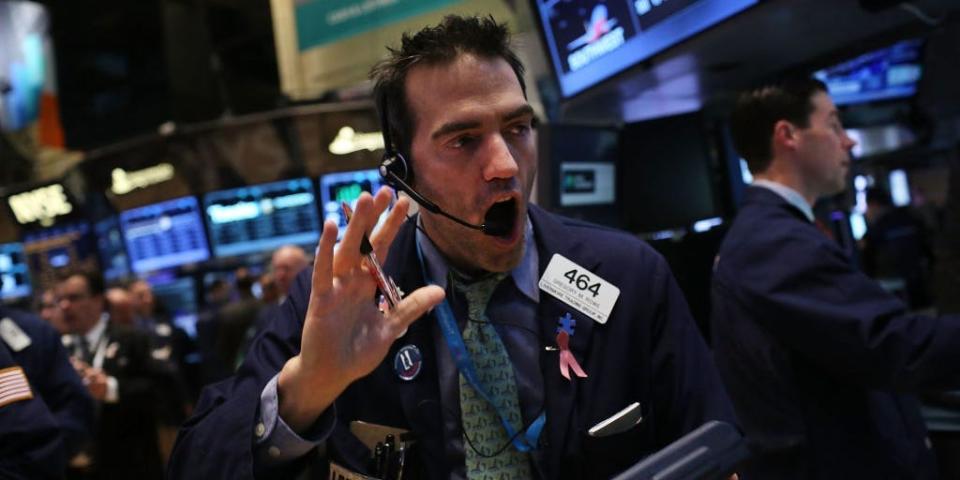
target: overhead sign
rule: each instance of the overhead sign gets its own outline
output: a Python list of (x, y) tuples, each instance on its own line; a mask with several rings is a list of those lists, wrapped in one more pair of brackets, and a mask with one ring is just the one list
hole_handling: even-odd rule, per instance
[(133, 171), (126, 171), (120, 168), (113, 169), (111, 173), (112, 180), (111, 191), (117, 195), (123, 195), (135, 190), (168, 181), (174, 178), (174, 167), (168, 163), (162, 163), (155, 166)]
[(489, 14), (501, 22), (513, 23), (515, 16), (505, 0), (270, 0), (282, 92), (293, 99), (304, 100), (316, 98), (333, 89), (354, 86), (365, 81), (372, 66), (387, 54), (386, 46), (396, 46), (403, 32), (414, 32), (426, 26), (438, 24), (447, 14)]
[(301, 0), (296, 3), (295, 10), (298, 45), (301, 51), (333, 42), (339, 39), (362, 33), (461, 1), (459, 0)]
[(374, 151), (380, 149), (384, 149), (384, 140), (381, 132), (365, 133), (357, 132), (352, 128), (348, 126), (344, 126), (339, 130), (337, 135), (329, 145), (329, 151), (336, 155), (344, 155), (363, 150)]
[(73, 210), (73, 206), (69, 200), (62, 184), (53, 184), (32, 190), (8, 196), (8, 204), (13, 212), (18, 223), (25, 225), (38, 222), (45, 227), (53, 226), (55, 218), (70, 214)]

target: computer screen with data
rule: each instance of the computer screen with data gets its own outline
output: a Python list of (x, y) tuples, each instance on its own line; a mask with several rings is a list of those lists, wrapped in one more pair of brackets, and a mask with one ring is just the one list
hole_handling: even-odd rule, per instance
[(313, 245), (319, 240), (319, 223), (314, 188), (310, 179), (302, 178), (212, 192), (204, 195), (203, 204), (209, 230), (211, 246), (216, 257), (226, 257), (271, 251), (286, 244)]
[(382, 180), (377, 169), (363, 170), (331, 173), (325, 174), (320, 178), (321, 208), (324, 221), (333, 220), (338, 224), (339, 230), (338, 238), (342, 237), (347, 223), (341, 207), (342, 202), (348, 203), (351, 207), (355, 207), (356, 201), (363, 192), (376, 193), (382, 184)]
[(0, 300), (5, 300), (21, 298), (31, 295), (32, 291), (29, 273), (29, 268), (22, 243), (0, 243), (0, 277), (2, 277), (2, 286), (0, 286)]
[(94, 223), (94, 231), (103, 275), (105, 280), (109, 282), (127, 278), (132, 274), (118, 216), (112, 216), (100, 220)]
[(756, 4), (759, 0), (533, 0), (533, 10), (538, 19), (563, 97), (570, 97)]
[(834, 102), (838, 105), (844, 105), (909, 97), (915, 94), (923, 72), (922, 55), (923, 40), (918, 39), (908, 39), (893, 44), (887, 47), (868, 52), (846, 61), (815, 72), (814, 76), (825, 83)]
[(137, 273), (144, 273), (166, 268), (204, 261), (210, 257), (199, 205), (195, 196), (174, 199), (125, 211), (120, 213), (120, 222), (132, 269)]

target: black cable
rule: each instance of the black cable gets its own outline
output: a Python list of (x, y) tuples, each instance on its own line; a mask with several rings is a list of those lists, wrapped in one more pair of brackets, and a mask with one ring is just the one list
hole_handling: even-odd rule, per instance
[[(523, 428), (519, 429), (514, 435), (510, 437), (506, 443), (497, 449), (494, 453), (490, 454), (482, 452), (475, 446), (465, 430), (463, 423), (461, 418), (459, 423), (465, 442), (473, 452), (482, 457), (487, 458), (493, 458), (503, 453), (508, 448), (509, 448), (516, 438), (527, 431), (530, 426), (539, 419), (540, 415), (544, 412), (545, 408), (541, 407), (537, 414), (532, 421), (523, 424)], [(448, 414), (452, 414), (454, 412), (448, 410)], [(536, 444), (530, 447), (537, 448)]]

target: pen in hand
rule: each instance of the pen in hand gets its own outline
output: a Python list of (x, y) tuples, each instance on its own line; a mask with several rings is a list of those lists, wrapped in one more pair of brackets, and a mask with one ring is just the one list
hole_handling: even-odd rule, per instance
[[(392, 309), (401, 301), (402, 295), (392, 279), (385, 274), (366, 233), (364, 233), (361, 241), (360, 250), (365, 259), (367, 264), (376, 280), (380, 291), (386, 301), (388, 308)], [(348, 223), (352, 217), (353, 211), (346, 202), (342, 202), (342, 207)]]

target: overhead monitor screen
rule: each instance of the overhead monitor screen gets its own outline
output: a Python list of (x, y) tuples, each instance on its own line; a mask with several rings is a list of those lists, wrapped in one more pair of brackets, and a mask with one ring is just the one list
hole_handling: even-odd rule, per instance
[(93, 269), (98, 266), (95, 242), (88, 222), (70, 222), (57, 224), (52, 227), (24, 232), (22, 238), (34, 288), (38, 291), (53, 286), (64, 269)]
[(656, 54), (756, 4), (757, 0), (534, 0), (534, 10), (539, 19), (563, 98), (570, 97), (627, 68)]
[(149, 278), (148, 280), (159, 305), (172, 320), (175, 325), (181, 328), (191, 337), (196, 338), (196, 324), (198, 316), (198, 307), (196, 285), (195, 279), (191, 277), (176, 277), (161, 275)]
[(210, 240), (215, 256), (224, 257), (271, 251), (286, 244), (309, 245), (315, 244), (319, 238), (319, 224), (314, 189), (310, 179), (302, 178), (208, 193), (204, 198), (204, 209), (210, 231)]
[(104, 279), (109, 282), (126, 278), (131, 275), (129, 262), (119, 221), (115, 215), (94, 223), (95, 235)]
[(203, 261), (210, 258), (198, 203), (195, 197), (184, 197), (125, 211), (120, 214), (120, 221), (133, 272), (141, 273)]
[(29, 269), (24, 250), (23, 244), (19, 243), (2, 243), (0, 246), (0, 277), (2, 277), (2, 286), (0, 286), (0, 299), (4, 300), (20, 298), (31, 295), (32, 291), (29, 274)]
[(322, 213), (325, 221), (330, 219), (336, 222), (339, 228), (338, 240), (343, 236), (347, 223), (342, 211), (341, 202), (347, 202), (351, 207), (355, 207), (356, 202), (362, 192), (375, 193), (380, 188), (382, 180), (377, 169), (332, 173), (326, 174), (319, 179), (322, 205)]
[(921, 53), (922, 39), (911, 39), (899, 42), (887, 47), (870, 52), (834, 66), (815, 72), (814, 76), (827, 84), (829, 92), (835, 104), (842, 105), (909, 97), (914, 95), (923, 70)]

